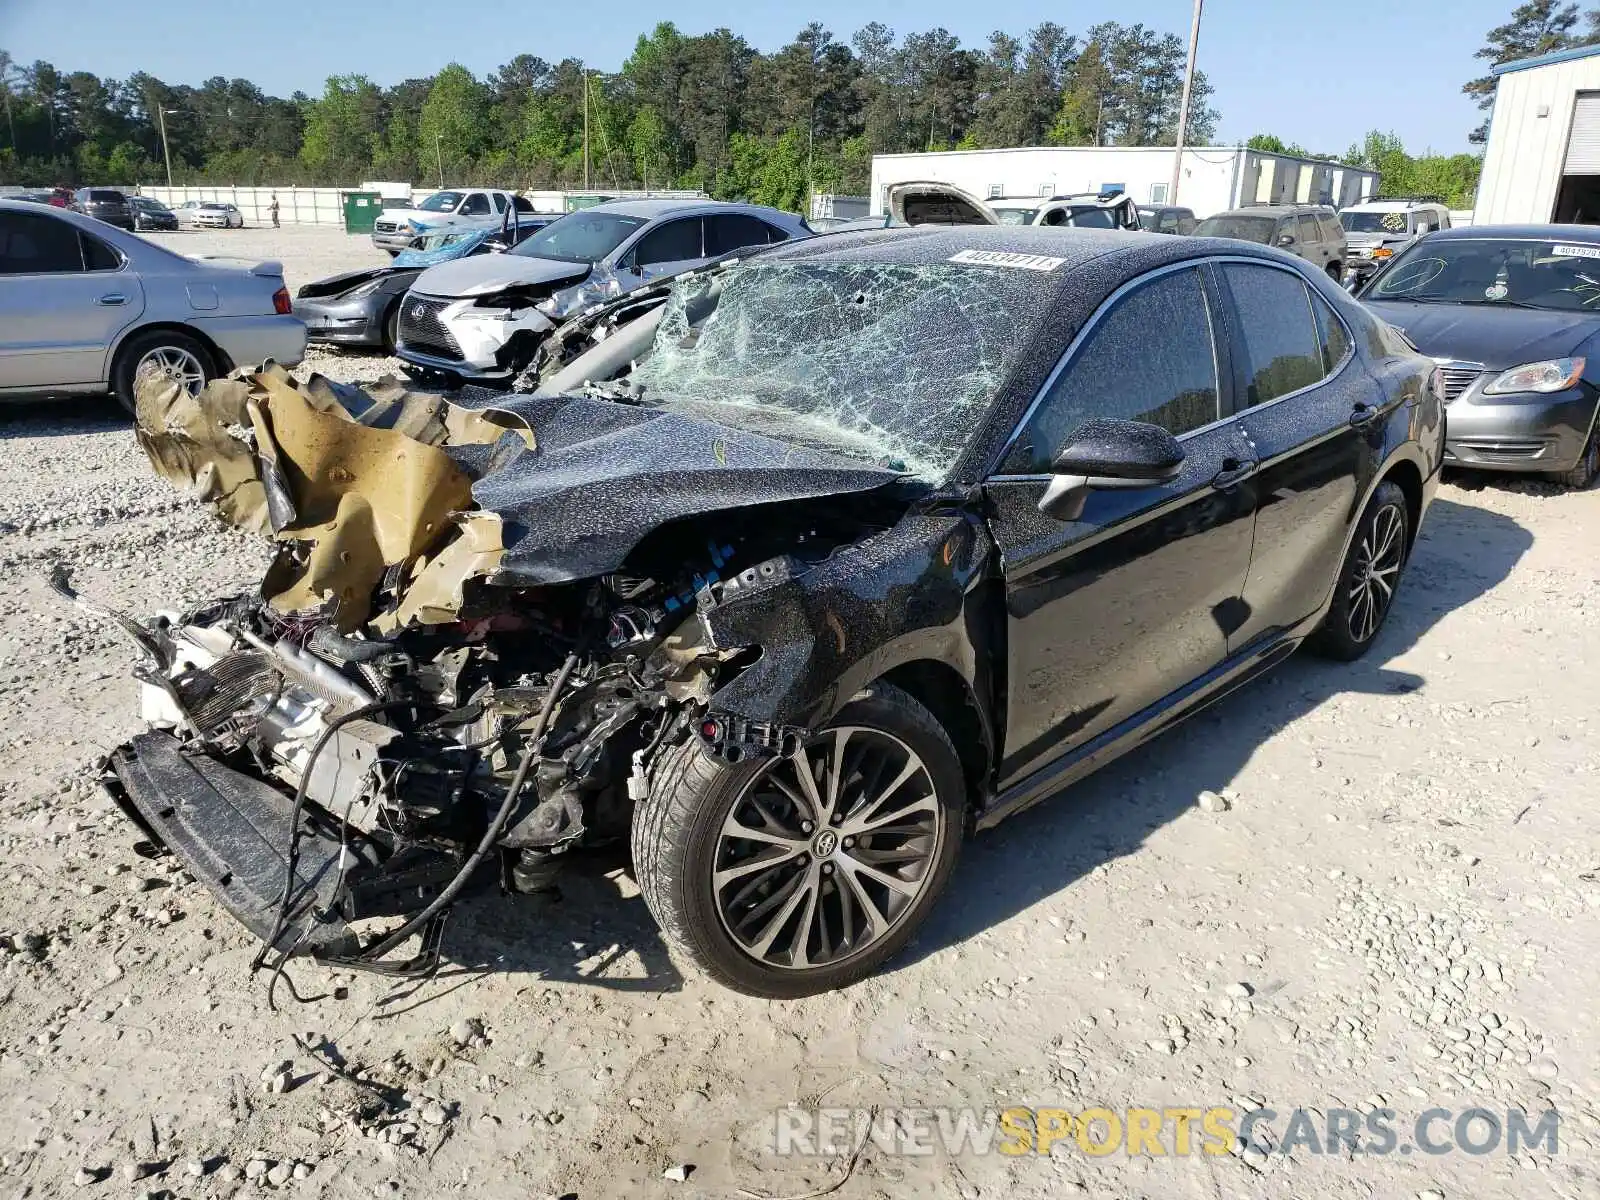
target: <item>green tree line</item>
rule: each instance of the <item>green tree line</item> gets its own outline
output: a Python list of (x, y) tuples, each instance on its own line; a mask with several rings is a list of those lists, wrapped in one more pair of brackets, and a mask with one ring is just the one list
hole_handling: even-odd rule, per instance
[[(1140, 24), (1100, 23), (1077, 35), (1047, 21), (1020, 37), (997, 30), (982, 49), (968, 48), (942, 27), (902, 36), (874, 21), (844, 42), (815, 22), (773, 53), (763, 54), (727, 28), (690, 36), (666, 21), (639, 39), (618, 72), (591, 71), (575, 58), (553, 63), (521, 53), (483, 79), (454, 62), (434, 75), (383, 87), (359, 73), (330, 77), (320, 96), (273, 97), (248, 80), (214, 77), (197, 86), (170, 84), (142, 71), (120, 81), (38, 62), (22, 66), (0, 49), (0, 184), (164, 183), (169, 161), (174, 182), (345, 185), (376, 179), (575, 188), (587, 181), (595, 188), (685, 187), (798, 209), (809, 191), (865, 193), (873, 153), (1030, 145), (1161, 145), (1175, 140), (1185, 55), (1181, 39)], [(1201, 143), (1213, 136), (1217, 120), (1207, 79), (1196, 73), (1187, 138)]]

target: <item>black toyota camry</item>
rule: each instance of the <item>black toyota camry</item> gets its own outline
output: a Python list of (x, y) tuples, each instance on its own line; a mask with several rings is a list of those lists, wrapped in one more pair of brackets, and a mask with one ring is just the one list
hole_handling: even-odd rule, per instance
[(1360, 298), (1440, 364), (1448, 407), (1447, 463), (1452, 466), (1538, 473), (1577, 489), (1588, 486), (1600, 471), (1600, 228), (1581, 226), (1467, 226), (1433, 233), (1416, 240), (1359, 292)]
[(420, 951), (403, 969), (430, 969), (449, 907), (475, 882), (538, 892), (585, 846), (627, 845), (645, 901), (680, 954), (735, 989), (794, 997), (858, 981), (906, 942), (947, 882), (962, 838), (1031, 806), (1281, 660), (1304, 642), (1340, 660), (1361, 656), (1379, 635), (1441, 468), (1444, 426), (1436, 366), (1317, 271), (1268, 247), (1117, 231), (920, 227), (835, 234), (763, 249), (571, 323), (590, 341), (529, 396), (474, 393), (460, 401), (296, 383), (275, 368), (211, 386), (197, 398), (147, 382), (137, 434), (159, 472), (201, 489), (225, 518), (273, 537), (277, 555), (259, 590), (123, 629), (142, 647), (147, 730), (109, 756), (103, 778), (125, 809), (263, 940), (262, 953), (387, 970), (408, 938)]

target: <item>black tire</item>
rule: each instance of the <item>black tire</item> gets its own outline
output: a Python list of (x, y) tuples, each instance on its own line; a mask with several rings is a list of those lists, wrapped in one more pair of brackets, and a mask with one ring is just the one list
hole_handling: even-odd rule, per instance
[(383, 323), (383, 339), (382, 348), (387, 355), (394, 355), (399, 339), (399, 323), (401, 303), (404, 295), (394, 300), (386, 311)]
[[(1365, 655), (1384, 625), (1408, 559), (1411, 518), (1405, 494), (1398, 485), (1387, 480), (1379, 485), (1362, 515), (1338, 575), (1332, 605), (1323, 623), (1307, 642), (1310, 649), (1321, 656), (1340, 661), (1353, 661)], [(1377, 571), (1391, 584), (1387, 595), (1383, 597), (1381, 586), (1367, 585), (1369, 558), (1378, 556)], [(1374, 619), (1365, 605), (1379, 603)]]
[(135, 373), (138, 365), (147, 354), (157, 349), (173, 349), (192, 355), (201, 368), (204, 382), (209, 382), (218, 376), (217, 364), (209, 348), (195, 336), (176, 330), (159, 329), (133, 334), (119, 349), (111, 373), (112, 393), (125, 410), (132, 414), (136, 412)]
[(943, 827), (922, 879), (921, 889), (887, 929), (842, 958), (822, 966), (798, 968), (761, 963), (736, 942), (720, 916), (712, 882), (723, 824), (752, 783), (773, 765), (770, 759), (729, 765), (707, 755), (694, 736), (659, 753), (651, 769), (649, 796), (637, 805), (632, 824), (632, 854), (636, 878), (646, 903), (672, 947), (721, 984), (746, 994), (771, 998), (796, 998), (846, 987), (870, 975), (908, 942), (947, 882), (958, 855), (966, 807), (966, 788), (958, 756), (946, 732), (923, 706), (901, 690), (879, 682), (847, 704), (828, 727), (849, 726), (883, 732), (922, 759)]
[(1553, 473), (1551, 477), (1556, 482), (1570, 489), (1581, 490), (1587, 488), (1600, 473), (1600, 418), (1592, 428), (1583, 453), (1578, 463), (1569, 471)]

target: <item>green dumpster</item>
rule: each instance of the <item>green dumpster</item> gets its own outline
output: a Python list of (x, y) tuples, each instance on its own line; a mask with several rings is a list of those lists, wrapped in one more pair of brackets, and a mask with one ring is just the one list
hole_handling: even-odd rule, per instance
[(347, 233), (358, 234), (370, 234), (373, 230), (376, 219), (382, 211), (382, 196), (375, 192), (345, 192), (343, 196), (343, 208), (344, 226)]
[(600, 194), (567, 194), (564, 199), (565, 211), (569, 213), (596, 206), (606, 201), (610, 197)]

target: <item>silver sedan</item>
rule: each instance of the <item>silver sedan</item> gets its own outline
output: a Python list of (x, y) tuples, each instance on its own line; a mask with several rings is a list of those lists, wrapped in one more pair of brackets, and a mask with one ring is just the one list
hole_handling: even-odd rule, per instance
[(291, 367), (304, 357), (306, 326), (293, 315), (281, 263), (272, 260), (245, 267), (188, 259), (133, 234), (68, 211), (0, 199), (0, 398), (112, 391), (131, 411), (136, 377), (147, 369), (163, 372), (193, 391), (236, 366), (272, 360)]

